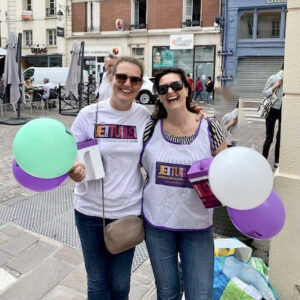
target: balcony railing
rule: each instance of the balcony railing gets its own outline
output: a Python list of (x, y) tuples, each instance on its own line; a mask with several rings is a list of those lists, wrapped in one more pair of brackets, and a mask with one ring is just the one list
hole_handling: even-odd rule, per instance
[(130, 25), (130, 29), (147, 29), (147, 25), (144, 23), (140, 24), (132, 24)]
[(185, 27), (200, 26), (200, 20), (193, 20), (193, 21), (188, 19), (184, 22), (182, 22), (182, 26)]
[(56, 16), (56, 8), (46, 8), (46, 17), (51, 17)]

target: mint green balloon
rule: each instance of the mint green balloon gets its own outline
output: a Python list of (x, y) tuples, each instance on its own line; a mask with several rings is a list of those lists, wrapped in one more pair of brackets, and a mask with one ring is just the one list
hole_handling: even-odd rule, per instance
[(40, 178), (54, 178), (62, 175), (68, 172), (76, 161), (77, 147), (75, 139), (69, 130), (63, 123), (51, 118), (38, 118), (27, 123), (18, 130), (13, 142), (13, 152), (15, 160), (24, 171), (33, 176)]

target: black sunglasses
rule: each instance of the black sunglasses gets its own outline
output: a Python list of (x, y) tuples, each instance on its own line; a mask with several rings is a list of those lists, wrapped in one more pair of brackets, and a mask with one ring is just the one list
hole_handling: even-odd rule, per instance
[(114, 75), (119, 84), (123, 84), (127, 81), (128, 77), (131, 83), (131, 85), (136, 85), (142, 82), (142, 78), (134, 76), (128, 76), (127, 74), (119, 73), (115, 73)]
[(169, 86), (170, 87), (171, 87), (173, 91), (179, 91), (183, 89), (183, 82), (181, 81), (175, 81), (173, 82), (168, 85), (160, 85), (157, 87), (157, 91), (158, 95), (164, 95), (168, 93)]

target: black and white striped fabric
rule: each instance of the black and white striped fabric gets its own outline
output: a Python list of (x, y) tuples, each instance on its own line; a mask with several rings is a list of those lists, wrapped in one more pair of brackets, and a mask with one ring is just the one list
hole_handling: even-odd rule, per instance
[(259, 116), (262, 118), (267, 118), (268, 115), (271, 109), (271, 108), (275, 102), (276, 102), (278, 98), (275, 90), (272, 95), (267, 96), (264, 98), (259, 106), (258, 111)]

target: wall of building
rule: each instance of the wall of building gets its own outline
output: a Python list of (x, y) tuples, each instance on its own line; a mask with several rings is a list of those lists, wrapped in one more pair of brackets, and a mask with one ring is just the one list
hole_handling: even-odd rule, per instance
[(286, 211), (286, 223), (281, 232), (275, 237), (271, 241), (269, 265), (270, 267), (270, 281), (274, 287), (280, 299), (300, 300), (300, 245), (300, 200), (300, 137), (299, 133), (300, 123), (300, 71), (300, 58), (299, 54), (300, 42), (300, 2), (297, 0), (288, 0), (288, 7), (286, 27), (286, 34), (285, 55), (284, 62), (285, 66), (284, 75), (284, 83), (283, 87), (285, 95), (283, 99), (281, 137), (280, 163), (274, 179), (274, 188), (283, 201)]
[[(252, 10), (258, 8), (258, 9), (275, 8), (281, 9), (284, 13), (286, 9), (286, 0), (279, 1), (261, 0), (246, 1), (240, 0), (227, 0), (225, 6), (225, 16), (223, 50), (232, 50), (234, 55), (226, 55), (223, 59), (223, 63), (224, 75), (229, 75), (235, 77), (239, 58), (243, 57), (268, 56), (273, 56), (284, 57), (284, 37), (275, 40), (273, 39), (260, 39), (254, 40), (252, 39), (240, 41), (238, 39), (238, 30), (239, 12), (242, 10)], [(229, 86), (232, 85), (232, 81), (224, 81), (225, 85)]]
[(2, 47), (2, 48), (6, 46), (8, 34), (7, 10), (7, 1), (2, 0), (4, 1), (1, 2), (0, 13), (0, 47)]

